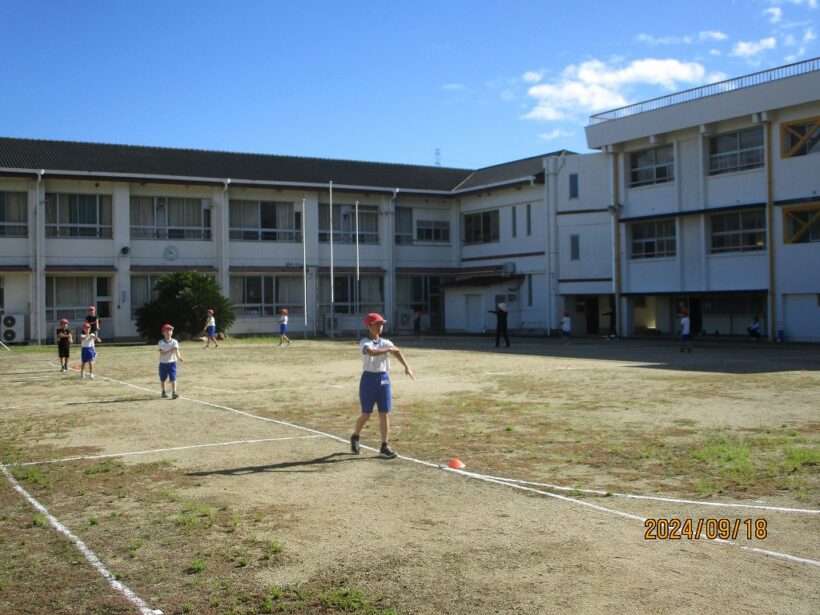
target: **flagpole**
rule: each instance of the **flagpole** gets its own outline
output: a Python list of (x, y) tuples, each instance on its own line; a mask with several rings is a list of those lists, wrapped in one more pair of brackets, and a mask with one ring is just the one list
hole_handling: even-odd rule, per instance
[(329, 181), (329, 232), (330, 254), (330, 337), (333, 338), (335, 334), (334, 318), (335, 314), (334, 271), (333, 233), (333, 182)]
[(307, 286), (306, 244), (306, 235), (305, 230), (306, 226), (305, 215), (306, 200), (304, 197), (302, 200), (301, 223), (303, 266), (303, 297), (304, 329), (304, 338), (307, 339), (308, 335), (308, 317)]

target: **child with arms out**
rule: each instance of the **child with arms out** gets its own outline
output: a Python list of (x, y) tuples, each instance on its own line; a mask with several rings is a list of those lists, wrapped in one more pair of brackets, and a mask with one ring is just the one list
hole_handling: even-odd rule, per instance
[(170, 380), (172, 388), (172, 399), (177, 399), (179, 396), (177, 392), (177, 361), (184, 362), (179, 350), (179, 345), (178, 341), (172, 338), (174, 330), (172, 324), (164, 324), (161, 329), (163, 337), (158, 344), (158, 349), (160, 358), (159, 365), (159, 376), (161, 384), (161, 397), (166, 398), (168, 397), (166, 390), (166, 380)]

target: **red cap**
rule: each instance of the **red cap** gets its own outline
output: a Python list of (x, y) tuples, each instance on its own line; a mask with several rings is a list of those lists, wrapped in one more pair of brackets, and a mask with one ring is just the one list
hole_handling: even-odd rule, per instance
[(380, 314), (376, 313), (369, 313), (364, 319), (364, 323), (368, 328), (371, 324), (380, 322), (385, 323), (387, 322)]
[(172, 330), (175, 328), (170, 324), (164, 324), (163, 326), (162, 324), (161, 331), (163, 332), (166, 330)]
[(209, 309), (208, 308), (207, 313), (212, 314), (214, 313), (214, 310), (213, 309)]
[(287, 315), (288, 313), (288, 309), (286, 308), (281, 308), (281, 313)]
[(90, 331), (91, 326), (90, 324), (86, 322), (85, 324), (84, 322), (82, 326), (83, 330), (89, 329)]
[(64, 318), (60, 320), (60, 324), (68, 324), (69, 321), (66, 319)]
[(90, 311), (96, 311), (96, 310), (95, 306), (91, 306), (87, 309)]

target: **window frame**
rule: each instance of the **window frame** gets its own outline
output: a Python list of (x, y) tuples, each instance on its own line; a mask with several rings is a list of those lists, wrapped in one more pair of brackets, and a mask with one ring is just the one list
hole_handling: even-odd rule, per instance
[[(151, 196), (139, 195), (131, 195), (129, 202), (130, 239), (191, 240), (209, 241), (212, 237), (210, 201), (206, 199), (194, 197)], [(171, 224), (172, 219), (180, 217), (186, 218), (189, 208), (193, 210), (198, 209), (199, 224)], [(135, 207), (140, 208), (147, 206), (152, 221), (148, 224), (135, 224), (135, 213), (138, 217), (142, 212), (135, 211)]]
[(569, 173), (569, 199), (579, 199), (579, 173)]
[(580, 261), (580, 234), (570, 234), (570, 261)]
[(424, 220), (420, 219), (416, 221), (416, 234), (415, 241), (427, 243), (450, 243), (450, 222), (447, 220)]
[[(708, 168), (708, 175), (713, 176), (730, 173), (747, 171), (761, 168), (765, 166), (765, 135), (762, 126), (754, 126), (713, 136), (709, 139)], [(759, 144), (743, 147), (743, 135), (750, 134), (754, 132), (758, 133)], [(734, 147), (717, 151), (720, 144), (727, 141), (730, 137), (734, 137)], [(734, 157), (734, 164), (723, 166), (718, 165), (714, 162), (720, 158), (727, 158)], [(754, 152), (754, 160), (750, 162), (743, 162), (743, 157), (748, 155)]]
[(462, 225), (463, 229), (462, 240), (462, 245), (479, 245), (491, 243), (496, 243), (500, 241), (500, 216), (499, 209), (494, 209), (477, 212), (474, 212), (466, 214), (462, 214)]
[[(630, 224), (630, 260), (640, 260), (660, 258), (672, 258), (677, 255), (676, 220), (672, 219), (658, 219), (641, 222), (634, 222)], [(639, 254), (635, 250), (636, 244), (646, 246), (651, 243), (656, 247), (650, 252), (644, 249)], [(647, 230), (652, 229), (653, 234), (646, 233), (643, 237), (635, 238), (637, 228)], [(671, 225), (671, 233), (659, 234), (658, 230), (661, 225)], [(665, 246), (663, 250), (656, 249), (660, 242)]]
[[(633, 188), (668, 183), (674, 181), (675, 152), (672, 144), (671, 144), (629, 152), (629, 188)], [(669, 160), (658, 161), (659, 153), (669, 151)], [(642, 172), (648, 174), (647, 178), (642, 180), (636, 179)], [(652, 160), (642, 161), (640, 157), (648, 157)]]
[[(765, 209), (761, 208), (747, 210), (723, 212), (711, 214), (709, 218), (710, 232), (710, 254), (719, 254), (761, 251), (767, 249), (767, 235)], [(732, 217), (737, 217), (736, 228), (730, 228), (726, 230), (715, 231), (716, 221), (720, 219), (727, 221)], [(751, 236), (755, 238), (762, 233), (763, 241), (761, 245), (756, 242), (749, 244), (744, 243), (744, 237)], [(735, 238), (737, 242), (727, 241), (724, 246), (715, 248), (715, 237), (726, 239)], [(750, 227), (748, 219), (753, 215), (760, 218), (762, 226)]]
[[(29, 236), (28, 229), (28, 196), (26, 192), (22, 191), (0, 191), (0, 237), (13, 238), (25, 238)], [(10, 220), (9, 210), (19, 210), (15, 213), (22, 213), (21, 219)], [(10, 194), (16, 199), (20, 199), (22, 203), (13, 203), (11, 207), (8, 202)]]
[[(112, 195), (57, 192), (46, 193), (46, 212), (45, 233), (48, 238), (90, 239), (112, 239), (113, 233), (112, 212)], [(94, 222), (79, 222), (83, 217), (94, 218)], [(62, 220), (67, 217), (67, 221)]]
[(411, 207), (397, 206), (395, 209), (395, 227), (394, 240), (397, 245), (410, 245), (414, 243), (413, 209)]
[[(333, 203), (333, 229), (332, 234), (334, 243), (347, 244), (356, 243), (355, 204), (339, 203)], [(358, 240), (359, 244), (378, 245), (380, 241), (379, 234), (379, 218), (380, 210), (378, 205), (364, 204), (358, 204), (359, 225)], [(329, 243), (330, 232), (329, 225), (329, 203), (319, 203), (318, 242), (323, 243)], [(363, 216), (370, 222), (370, 226), (376, 230), (362, 230), (362, 220)]]
[(783, 244), (795, 244), (814, 243), (820, 241), (820, 200), (809, 204), (787, 207), (783, 207)]
[[(260, 199), (230, 199), (229, 204), (229, 240), (234, 241), (273, 241), (287, 243), (300, 243), (302, 238), (302, 210), (292, 201), (275, 201)], [(280, 218), (285, 218), (291, 226), (279, 226)], [(270, 218), (272, 212), (275, 225), (266, 225), (266, 220)], [(246, 217), (251, 219), (252, 225), (244, 225)]]
[[(233, 274), (229, 276), (229, 296), (237, 318), (272, 318), (278, 316), (282, 308), (287, 308), (290, 316), (304, 313), (303, 280), (299, 275), (282, 275), (259, 273), (249, 273), (247, 274)], [(259, 301), (248, 301), (248, 284), (250, 280), (259, 285)], [(237, 291), (237, 285), (241, 285), (239, 297)], [(297, 286), (296, 291), (291, 287)]]
[[(781, 158), (790, 158), (803, 156), (820, 153), (820, 116), (816, 116), (792, 121), (780, 123), (781, 135)], [(806, 132), (802, 134), (795, 129), (806, 127)], [(796, 138), (796, 142), (791, 140)], [(806, 151), (801, 151), (804, 147)]]

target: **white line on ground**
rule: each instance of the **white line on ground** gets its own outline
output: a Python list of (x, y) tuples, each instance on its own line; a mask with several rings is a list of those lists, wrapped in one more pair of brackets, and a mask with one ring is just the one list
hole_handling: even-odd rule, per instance
[(85, 456), (76, 456), (50, 460), (45, 460), (12, 464), (5, 464), (9, 467), (19, 467), (48, 464), (61, 463), (80, 460), (88, 460), (151, 454), (193, 449), (210, 447), (233, 446), (231, 445), (264, 443), (268, 442), (290, 440), (317, 438), (322, 436), (316, 435), (306, 435), (304, 436), (296, 436), (232, 441), (216, 443), (211, 443), (156, 449)]
[(162, 615), (162, 611), (158, 609), (152, 609), (137, 595), (121, 582), (115, 579), (113, 574), (105, 567), (97, 556), (88, 548), (86, 544), (61, 523), (38, 501), (25, 490), (18, 483), (4, 465), (0, 463), (0, 470), (15, 490), (27, 500), (29, 504), (45, 516), (53, 527), (67, 538), (83, 555), (86, 559), (108, 583), (110, 587), (121, 593), (124, 597), (137, 607), (142, 615)]

